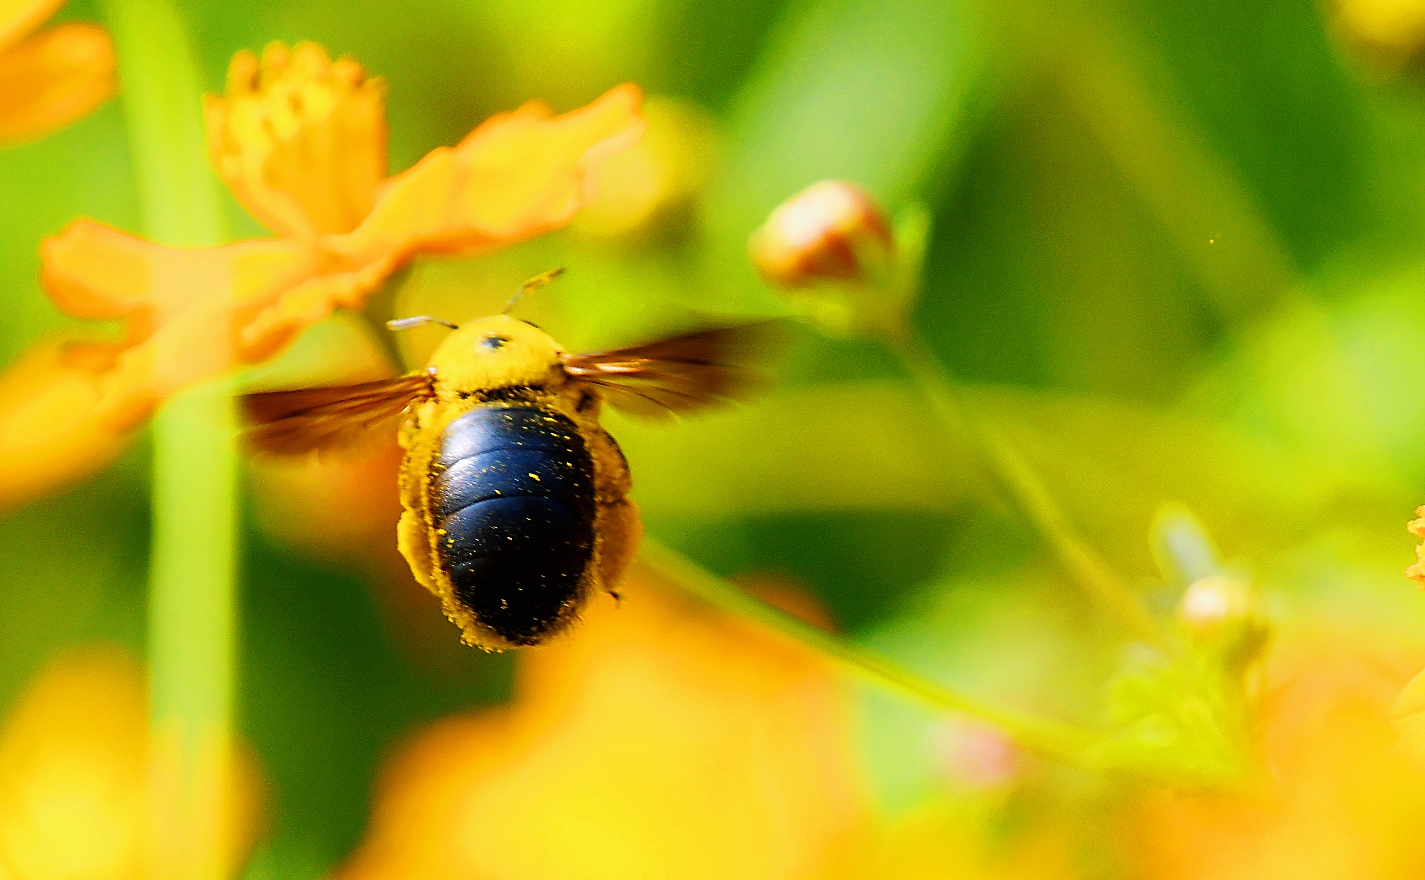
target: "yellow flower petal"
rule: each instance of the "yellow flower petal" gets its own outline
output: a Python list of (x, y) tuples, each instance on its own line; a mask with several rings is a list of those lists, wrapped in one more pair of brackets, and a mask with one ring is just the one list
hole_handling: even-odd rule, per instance
[(21, 40), (55, 14), (63, 4), (65, 0), (0, 0), (0, 51), (3, 51)]
[(240, 329), (239, 342), (254, 362), (275, 353), (305, 328), (329, 316), (337, 308), (360, 309), (368, 298), (400, 264), (395, 258), (384, 258), (367, 265), (354, 267), (335, 261), (329, 255), (310, 254), (314, 263), (321, 266), (326, 272), (314, 271), (309, 279), (293, 285), (252, 315)]
[(113, 344), (59, 341), (37, 345), (0, 376), (0, 511), (98, 471), (112, 461), (127, 446), (128, 436), (109, 429), (97, 416), (102, 378), (114, 363), (120, 347)]
[(454, 148), (440, 148), (383, 185), (371, 215), (354, 232), (331, 242), (332, 249), (360, 264), (369, 265), (383, 259), (405, 260), (415, 253), (456, 253), (472, 255), (544, 234), (568, 222), (584, 201), (590, 169), (598, 160), (631, 144), (642, 132), (641, 91), (630, 83), (615, 88), (586, 107), (554, 118), (543, 104), (531, 103), (514, 112), (490, 118)]
[(666, 594), (667, 587), (636, 570), (620, 604), (598, 596), (581, 627), (567, 641), (521, 654), (517, 703), (508, 710), (446, 721), (424, 734), (389, 770), (365, 843), (338, 876), (342, 880), (437, 880), (474, 877), (529, 878), (778, 878), (826, 876), (838, 861), (863, 845), (868, 810), (853, 756), (846, 698), (826, 663), (804, 649), (735, 619), (708, 611)]
[(208, 96), (205, 106), (209, 143), (214, 166), (237, 198), (260, 220), (279, 235), (311, 237), (323, 233), (348, 233), (370, 213), (378, 184), (386, 177), (385, 81), (367, 78), (361, 66), (347, 57), (331, 62), (321, 47), (307, 41), (290, 50), (278, 42), (267, 47), (260, 63), (251, 52), (239, 52), (231, 62), (225, 97)]
[(118, 878), (138, 876), (142, 862), (146, 747), (145, 699), (140, 671), (117, 651), (99, 650), (73, 655), (54, 664), (32, 683), (11, 714), (0, 737), (0, 852), (17, 876), (32, 880), (51, 878)]
[(113, 45), (106, 31), (94, 25), (82, 23), (68, 23), (44, 30), (20, 44), (0, 53), (0, 143), (23, 141), (39, 137), (80, 118), (100, 106), (114, 93), (116, 60)]
[(92, 221), (80, 220), (42, 244), (42, 283), (60, 308), (78, 317), (127, 320), (128, 348), (118, 355), (114, 368), (104, 375), (96, 415), (113, 431), (127, 430), (145, 419), (159, 402), (183, 387), (221, 375), (227, 370), (269, 356), (271, 348), (249, 348), (242, 342), (242, 331), (249, 319), (316, 274), (315, 255), (299, 244), (285, 239), (254, 240), (211, 248), (182, 249), (158, 245)]

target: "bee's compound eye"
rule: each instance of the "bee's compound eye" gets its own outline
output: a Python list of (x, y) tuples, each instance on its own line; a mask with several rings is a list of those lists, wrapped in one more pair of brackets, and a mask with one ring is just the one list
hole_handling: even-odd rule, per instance
[(499, 350), (507, 343), (511, 341), (509, 337), (496, 334), (490, 334), (483, 337), (480, 342), (480, 346), (485, 349), (493, 351)]

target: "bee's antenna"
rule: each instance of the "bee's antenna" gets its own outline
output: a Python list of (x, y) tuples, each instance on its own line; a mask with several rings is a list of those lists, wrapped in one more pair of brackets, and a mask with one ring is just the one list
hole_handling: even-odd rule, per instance
[(504, 307), (501, 314), (508, 314), (526, 292), (532, 292), (549, 284), (565, 272), (565, 267), (558, 267), (535, 276), (522, 283)]
[(400, 331), (427, 324), (438, 324), (452, 330), (459, 330), (459, 325), (427, 315), (398, 319), (386, 321), (387, 328), (392, 331)]

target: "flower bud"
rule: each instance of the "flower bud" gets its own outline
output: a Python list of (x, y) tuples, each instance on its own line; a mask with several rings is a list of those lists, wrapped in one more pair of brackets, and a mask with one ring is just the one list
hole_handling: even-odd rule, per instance
[(1183, 629), (1193, 642), (1218, 658), (1225, 668), (1244, 670), (1258, 658), (1269, 641), (1272, 633), (1270, 624), (1259, 612), (1255, 595), (1249, 584), (1238, 578), (1220, 574), (1201, 578), (1187, 588), (1178, 607), (1178, 617)]
[(1178, 608), (1178, 616), (1185, 629), (1196, 637), (1210, 637), (1241, 625), (1253, 616), (1255, 603), (1250, 588), (1240, 580), (1224, 575), (1212, 575), (1201, 578), (1190, 585), (1183, 595)]
[(751, 257), (758, 271), (770, 284), (795, 290), (827, 282), (874, 284), (881, 280), (896, 250), (889, 223), (874, 200), (860, 188), (843, 181), (829, 180), (816, 183), (779, 205), (750, 240)]

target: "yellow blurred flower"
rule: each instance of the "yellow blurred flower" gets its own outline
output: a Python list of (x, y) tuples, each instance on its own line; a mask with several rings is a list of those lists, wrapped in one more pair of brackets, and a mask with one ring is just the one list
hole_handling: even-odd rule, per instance
[[(7, 880), (130, 880), (146, 875), (149, 856), (149, 762), (151, 757), (145, 696), (140, 669), (121, 653), (110, 648), (89, 648), (62, 656), (38, 675), (13, 707), (0, 732), (0, 878)], [(233, 802), (227, 805), (222, 844), (224, 875), (231, 875), (242, 864), (255, 839), (259, 821), (261, 782), (255, 762), (248, 758), (237, 763)]]
[[(93, 376), (93, 393), (62, 401), (56, 383), (41, 380), (28, 396), (12, 384), (16, 397), (0, 400), (0, 409), (35, 406), (28, 397), (52, 395), (51, 411), (69, 406), (66, 425), (49, 428), (77, 452), (68, 458), (71, 475), (92, 471), (104, 456), (83, 454), (83, 438), (104, 435), (116, 442), (176, 390), (271, 356), (300, 332), (340, 307), (357, 308), (392, 273), (420, 254), (477, 255), (545, 233), (567, 223), (584, 201), (587, 178), (600, 158), (631, 143), (641, 133), (640, 90), (631, 84), (621, 85), (586, 107), (559, 117), (537, 102), (487, 120), (455, 147), (438, 147), (406, 172), (386, 178), (383, 85), (347, 58), (332, 63), (321, 48), (308, 42), (290, 50), (274, 43), (260, 61), (242, 52), (232, 62), (226, 96), (208, 99), (209, 142), (217, 170), (241, 202), (280, 236), (203, 248), (168, 247), (82, 218), (42, 245), (42, 283), (60, 308), (78, 318), (124, 321), (127, 334), (110, 367)], [(22, 482), (28, 462), (14, 459), (0, 469), (0, 499), (38, 488), (37, 481)]]
[(337, 876), (343, 880), (514, 878), (802, 878), (842, 876), (845, 859), (861, 849), (869, 815), (850, 740), (847, 698), (823, 659), (745, 622), (694, 607), (640, 570), (626, 583), (623, 603), (595, 602), (584, 623), (568, 640), (520, 653), (516, 703), (508, 709), (446, 720), (421, 734), (387, 769), (365, 841)]
[(1134, 865), (1132, 876), (1213, 880), (1357, 880), (1361, 878), (1414, 878), (1425, 876), (1425, 834), (1421, 834), (1420, 816), (1425, 809), (1425, 764), (1417, 765), (1396, 747), (1396, 737), (1389, 723), (1389, 708), (1412, 662), (1419, 662), (1419, 648), (1396, 655), (1348, 635), (1335, 634), (1276, 654), (1259, 730), (1266, 772), (1257, 790), (1240, 795), (1161, 791), (1140, 798), (1124, 831), (1123, 845)]
[(73, 22), (35, 31), (63, 5), (62, 0), (0, 0), (0, 144), (20, 142), (38, 138), (91, 112), (111, 97), (114, 91), (116, 61), (113, 45), (106, 31), (92, 24)]
[(1057, 880), (1084, 876), (1077, 869), (1073, 841), (1062, 822), (1044, 820), (1044, 812), (1037, 813), (1036, 820), (1008, 833), (1001, 829), (997, 835), (987, 835), (959, 811), (938, 803), (915, 810), (878, 829), (864, 856), (848, 860), (830, 876), (843, 880), (938, 880)]

